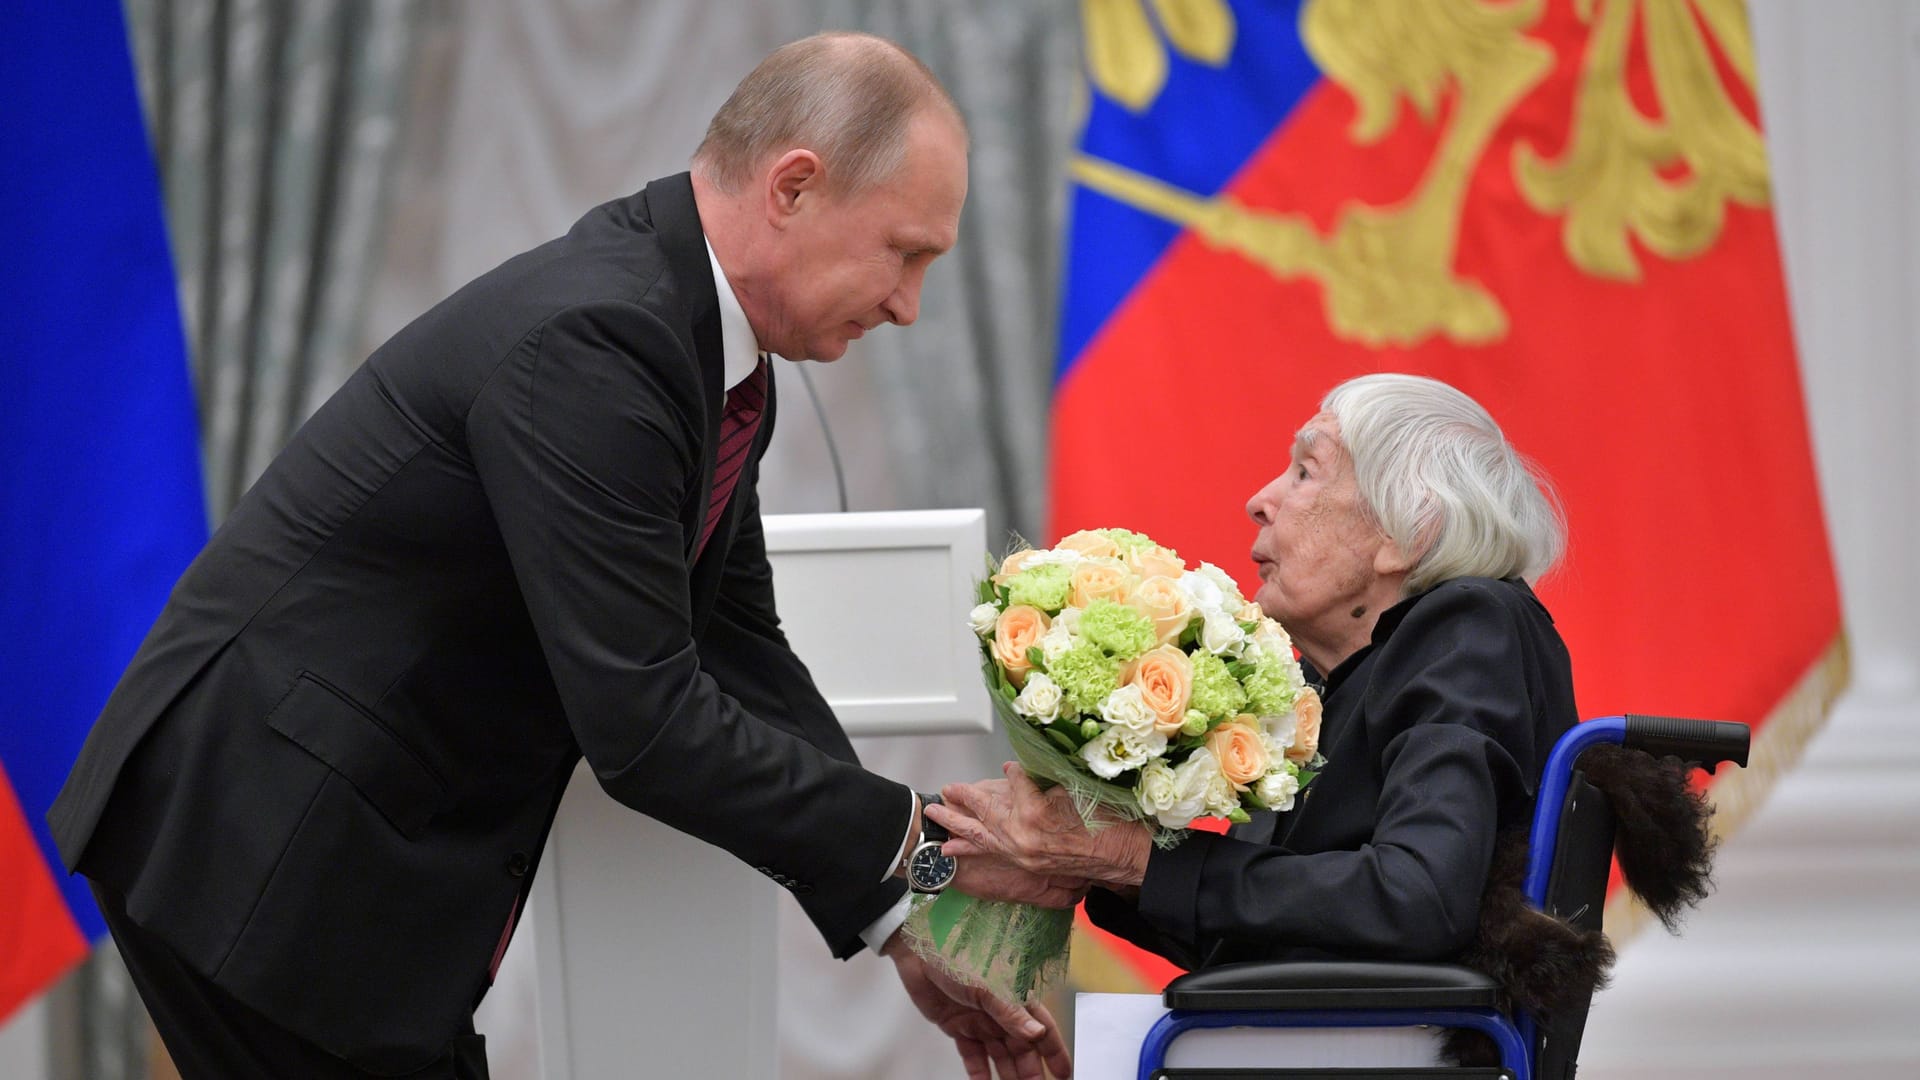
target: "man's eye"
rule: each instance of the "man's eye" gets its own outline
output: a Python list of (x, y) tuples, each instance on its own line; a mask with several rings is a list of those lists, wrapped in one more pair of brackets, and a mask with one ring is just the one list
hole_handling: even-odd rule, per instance
[(1303, 482), (1308, 479), (1308, 474), (1304, 464), (1300, 464), (1296, 466), (1297, 479)]

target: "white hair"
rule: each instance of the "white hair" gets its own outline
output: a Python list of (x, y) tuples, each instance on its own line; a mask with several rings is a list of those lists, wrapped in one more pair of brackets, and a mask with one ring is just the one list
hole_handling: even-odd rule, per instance
[(908, 124), (925, 109), (941, 110), (964, 134), (965, 124), (957, 106), (924, 63), (895, 43), (870, 34), (840, 31), (817, 34), (785, 45), (768, 56), (738, 86), (716, 114), (692, 160), (693, 167), (723, 191), (737, 193), (771, 157), (798, 146), (813, 150), (828, 167), (830, 180), (840, 190), (855, 194), (891, 177), (904, 160)]
[(1338, 422), (1340, 439), (1353, 464), (1358, 493), (1378, 527), (1413, 561), (1403, 592), (1412, 596), (1448, 580), (1462, 577), (1523, 578), (1532, 583), (1552, 568), (1566, 547), (1563, 511), (1546, 477), (1509, 444), (1491, 415), (1467, 395), (1438, 380), (1405, 374), (1376, 374), (1351, 379), (1328, 392), (1320, 407)]

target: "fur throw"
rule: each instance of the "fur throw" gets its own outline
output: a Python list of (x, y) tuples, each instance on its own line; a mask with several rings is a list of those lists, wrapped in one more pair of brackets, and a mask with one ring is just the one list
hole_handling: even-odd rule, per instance
[[(1687, 768), (1674, 758), (1657, 759), (1640, 751), (1604, 744), (1588, 748), (1577, 762), (1587, 781), (1606, 795), (1616, 817), (1614, 851), (1627, 887), (1673, 932), (1677, 932), (1681, 915), (1707, 895), (1714, 844), (1709, 829), (1711, 809), (1703, 794), (1690, 788)], [(1512, 829), (1498, 837), (1492, 868), (1482, 900), (1476, 939), (1459, 961), (1493, 976), (1502, 987), (1505, 1009), (1519, 1007), (1545, 1019), (1570, 1006), (1584, 1010), (1592, 994), (1606, 984), (1615, 953), (1602, 931), (1584, 929), (1532, 907), (1522, 892), (1528, 852), (1527, 829)], [(1446, 1055), (1458, 1065), (1497, 1065), (1500, 1059), (1490, 1038), (1469, 1029), (1454, 1029), (1447, 1034)]]

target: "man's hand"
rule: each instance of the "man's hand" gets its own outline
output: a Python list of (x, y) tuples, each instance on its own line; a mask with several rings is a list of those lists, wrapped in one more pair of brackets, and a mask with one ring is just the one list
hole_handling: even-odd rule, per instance
[(881, 950), (893, 960), (908, 995), (925, 1017), (955, 1041), (970, 1080), (992, 1080), (995, 1066), (1003, 1080), (1044, 1080), (1048, 1073), (1061, 1078), (1071, 1076), (1071, 1060), (1057, 1023), (1045, 1007), (1037, 1002), (1025, 1007), (1002, 1001), (985, 990), (958, 982), (915, 953), (897, 931)]
[(1089, 832), (1069, 794), (1063, 787), (1042, 792), (1017, 763), (1005, 765), (1006, 780), (947, 785), (943, 790), (944, 805), (929, 806), (927, 813), (953, 835), (942, 850), (957, 857), (960, 865), (990, 857), (1023, 871), (1051, 879), (1074, 879), (1128, 886), (1141, 884), (1152, 847), (1151, 834), (1143, 822), (1115, 821)]
[(1093, 883), (1085, 878), (1041, 875), (1026, 871), (999, 857), (985, 854), (970, 854), (957, 860), (956, 876), (950, 887), (969, 896), (987, 900), (1020, 903), (1050, 908), (1071, 908), (1083, 898)]

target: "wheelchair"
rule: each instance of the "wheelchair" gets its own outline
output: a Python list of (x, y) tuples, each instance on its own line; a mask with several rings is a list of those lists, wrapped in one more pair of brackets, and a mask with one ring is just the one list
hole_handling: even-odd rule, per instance
[[(1246, 962), (1193, 972), (1173, 980), (1162, 993), (1167, 1012), (1146, 1035), (1138, 1060), (1138, 1080), (1265, 1080), (1269, 1078), (1364, 1077), (1374, 1080), (1483, 1077), (1510, 1080), (1572, 1080), (1590, 1001), (1585, 993), (1549, 1018), (1501, 1010), (1501, 986), (1489, 975), (1462, 965), (1362, 961), (1336, 962)], [(1575, 726), (1557, 741), (1544, 768), (1532, 822), (1523, 891), (1529, 903), (1582, 929), (1599, 929), (1615, 836), (1615, 814), (1604, 795), (1584, 778), (1577, 761), (1588, 747), (1608, 743), (1713, 769), (1723, 762), (1746, 765), (1751, 732), (1745, 724), (1630, 715), (1596, 718)], [(1168, 1049), (1181, 1034), (1197, 1029), (1234, 1027), (1325, 1028), (1416, 1026), (1473, 1029), (1492, 1039), (1501, 1059), (1498, 1067), (1299, 1068), (1178, 1068), (1165, 1065)]]

